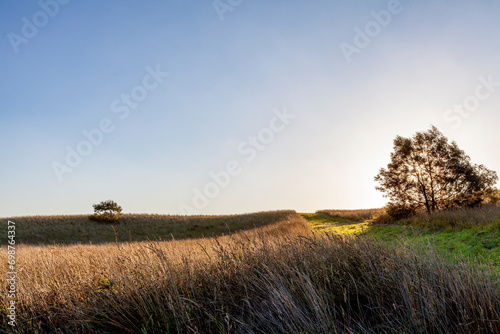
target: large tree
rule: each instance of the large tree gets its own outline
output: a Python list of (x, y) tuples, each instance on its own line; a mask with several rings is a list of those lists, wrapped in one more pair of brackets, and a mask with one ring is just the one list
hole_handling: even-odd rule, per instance
[(465, 154), (454, 141), (450, 143), (446, 137), (433, 125), (430, 130), (423, 132), (417, 132), (412, 138), (396, 137), (394, 141), (394, 150), (391, 154), (391, 161), (386, 168), (382, 168), (375, 179), (380, 185), (376, 188), (383, 192), (385, 197), (390, 199), (389, 206), (411, 210), (425, 209), (429, 213), (439, 210), (456, 207), (473, 206), (482, 203), (486, 195), (494, 191), (494, 187), (498, 180), (497, 173), (481, 165), (472, 164), (470, 157)]

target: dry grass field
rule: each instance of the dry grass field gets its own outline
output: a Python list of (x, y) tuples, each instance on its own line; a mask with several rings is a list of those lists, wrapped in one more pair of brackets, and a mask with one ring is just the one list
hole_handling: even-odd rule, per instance
[[(113, 242), (136, 241), (144, 241), (175, 240), (218, 236), (244, 230), (252, 229), (264, 226), (286, 218), (294, 211), (276, 211), (237, 215), (213, 216), (177, 216), (146, 214), (126, 214), (121, 217), (118, 223), (100, 223), (90, 220), (84, 215), (62, 216), (33, 216), (8, 218), (16, 223), (17, 242), (28, 244), (74, 244), (78, 243), (87, 244), (97, 244)], [(7, 229), (3, 227), (0, 231), (0, 239), (6, 238)]]
[(440, 211), (431, 214), (421, 213), (409, 218), (398, 221), (398, 224), (416, 226), (439, 229), (458, 229), (479, 227), (480, 228), (488, 228), (492, 227), (500, 232), (500, 204), (492, 204), (479, 207)]
[[(491, 272), (485, 267), (459, 261), (450, 262), (431, 250), (402, 244), (395, 249), (372, 239), (311, 232), (309, 222), (294, 212), (281, 213), (274, 222), (257, 228), (214, 238), (169, 241), (119, 242), (97, 245), (22, 245), (18, 252), (18, 324), (15, 333), (494, 333), (500, 331), (500, 297), (498, 272)], [(1, 333), (12, 332), (6, 325), (5, 309), (6, 297), (2, 294), (0, 301), (3, 306)], [(5, 248), (0, 260), (5, 263)]]
[(317, 213), (326, 215), (331, 217), (336, 218), (346, 219), (352, 221), (362, 221), (371, 220), (381, 215), (386, 211), (382, 208), (378, 208), (376, 209), (372, 209), (350, 210), (321, 210), (317, 211)]

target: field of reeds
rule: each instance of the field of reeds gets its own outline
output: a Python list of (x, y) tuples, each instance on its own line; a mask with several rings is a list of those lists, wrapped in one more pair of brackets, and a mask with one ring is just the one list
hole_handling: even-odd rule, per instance
[(375, 219), (386, 211), (382, 208), (376, 208), (374, 209), (347, 210), (320, 210), (315, 213), (324, 214), (333, 218), (339, 218), (357, 222)]
[[(276, 211), (237, 215), (213, 216), (178, 216), (147, 214), (123, 214), (118, 222), (110, 224), (92, 221), (85, 215), (59, 216), (34, 216), (6, 218), (2, 219), (2, 225), (9, 219), (16, 223), (17, 242), (28, 244), (61, 244), (88, 243), (97, 244), (111, 242), (183, 239), (210, 237), (261, 227), (284, 219), (295, 212), (291, 211)], [(0, 240), (5, 240), (7, 233), (7, 228), (0, 228)]]
[[(14, 333), (496, 333), (500, 332), (500, 284), (498, 271), (459, 260), (450, 261), (428, 248), (411, 246), (402, 242), (396, 249), (369, 237), (353, 237), (313, 233), (307, 221), (292, 211), (277, 220), (264, 226), (220, 237), (188, 240), (132, 242), (119, 242), (97, 245), (23, 245), (18, 249), (17, 326), (14, 330), (6, 324), (6, 294), (1, 295), (2, 313), (1, 333)], [(0, 260), (5, 263), (6, 251), (2, 247)]]

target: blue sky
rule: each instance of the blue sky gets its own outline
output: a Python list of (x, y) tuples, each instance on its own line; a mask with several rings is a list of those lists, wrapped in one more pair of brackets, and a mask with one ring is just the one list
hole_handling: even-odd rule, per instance
[[(395, 135), (409, 136), (434, 124), (464, 149), (474, 161), (500, 172), (499, 142), (500, 68), (499, 20), (500, 3), (493, 1), (299, 1), (166, 1), (68, 1), (45, 0), (0, 3), (0, 101), (0, 122), (2, 157), (0, 168), (0, 216), (92, 213), (92, 204), (108, 199), (116, 200), (126, 212), (183, 214), (188, 213), (217, 214), (289, 209), (306, 212), (330, 208), (354, 209), (383, 206), (385, 199), (374, 189), (377, 170), (387, 164)], [(67, 165), (68, 150), (73, 150), (81, 157), (74, 167)], [(346, 55), (345, 45), (358, 50)], [(83, 132), (93, 133), (94, 144)]]

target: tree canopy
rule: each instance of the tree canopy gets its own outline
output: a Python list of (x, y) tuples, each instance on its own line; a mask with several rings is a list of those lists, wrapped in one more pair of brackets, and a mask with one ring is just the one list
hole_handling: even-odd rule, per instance
[(470, 157), (465, 154), (453, 140), (450, 144), (448, 140), (434, 125), (428, 131), (418, 132), (411, 138), (405, 138), (398, 135), (394, 140), (394, 150), (391, 154), (391, 161), (386, 168), (382, 168), (375, 179), (379, 184), (376, 188), (382, 192), (390, 199), (389, 206), (411, 211), (424, 209), (429, 213), (439, 210), (452, 208), (478, 205), (484, 202), (486, 195), (494, 192), (498, 177), (496, 172), (488, 169), (482, 165), (472, 164)]
[(117, 222), (121, 216), (122, 208), (115, 202), (111, 200), (103, 201), (101, 203), (93, 205), (94, 209), (94, 215), (90, 216), (89, 215), (89, 219), (99, 222)]

